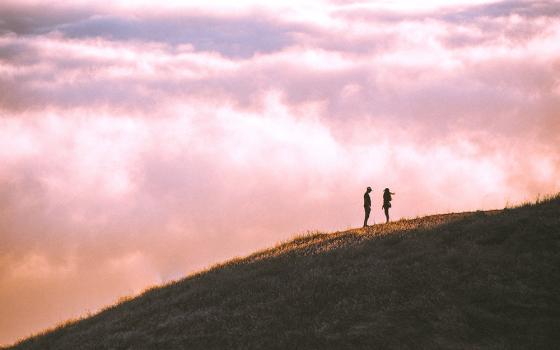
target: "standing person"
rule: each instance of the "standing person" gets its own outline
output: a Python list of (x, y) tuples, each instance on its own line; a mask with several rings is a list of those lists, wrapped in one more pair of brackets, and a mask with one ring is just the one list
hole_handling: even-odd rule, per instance
[(364, 203), (365, 217), (363, 227), (367, 227), (367, 223), (371, 210), (371, 199), (369, 194), (372, 190), (371, 187), (368, 186), (365, 193), (364, 194)]
[(389, 221), (389, 208), (391, 208), (391, 205), (392, 195), (395, 195), (395, 193), (390, 192), (389, 188), (385, 188), (383, 194), (383, 204), (382, 209), (384, 209), (387, 224)]

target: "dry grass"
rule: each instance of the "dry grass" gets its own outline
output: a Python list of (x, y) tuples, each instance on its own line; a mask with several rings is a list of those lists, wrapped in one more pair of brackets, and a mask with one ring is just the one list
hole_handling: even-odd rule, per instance
[(314, 349), (324, 348), (437, 349), (554, 349), (560, 346), (560, 197), (539, 199), (538, 203), (498, 211), (437, 215), (330, 234), (310, 233), (249, 256), (232, 260), (163, 287), (150, 289), (139, 297), (125, 301), (89, 318), (72, 322), (19, 343), (13, 349)]

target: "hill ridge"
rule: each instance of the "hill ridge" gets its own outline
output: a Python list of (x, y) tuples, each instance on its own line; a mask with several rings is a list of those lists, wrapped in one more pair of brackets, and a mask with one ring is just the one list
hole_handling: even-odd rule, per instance
[(560, 281), (560, 196), (539, 203), (510, 209), (434, 215), (343, 231), (303, 235), (242, 258), (235, 258), (172, 283), (150, 289), (139, 296), (108, 308), (95, 315), (24, 340), (9, 349), (94, 349), (217, 348), (412, 348), (551, 348), (560, 343), (560, 298), (557, 294)]

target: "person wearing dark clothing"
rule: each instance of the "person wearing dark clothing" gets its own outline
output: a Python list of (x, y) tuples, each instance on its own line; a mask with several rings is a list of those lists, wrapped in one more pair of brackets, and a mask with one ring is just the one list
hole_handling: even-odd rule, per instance
[(389, 221), (389, 208), (391, 208), (392, 195), (395, 195), (395, 193), (390, 192), (389, 188), (385, 188), (384, 192), (383, 193), (383, 204), (382, 209), (384, 209), (387, 224)]
[(369, 194), (372, 190), (371, 187), (367, 187), (367, 189), (365, 193), (364, 194), (364, 203), (365, 217), (363, 227), (367, 227), (367, 223), (371, 210), (371, 199)]

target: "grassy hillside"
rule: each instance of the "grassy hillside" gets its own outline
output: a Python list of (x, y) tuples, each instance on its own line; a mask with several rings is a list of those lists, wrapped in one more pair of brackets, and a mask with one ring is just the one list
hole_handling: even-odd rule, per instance
[(499, 211), (438, 215), (329, 234), (308, 235), (241, 259), (233, 260), (172, 284), (150, 290), (136, 298), (111, 307), (92, 317), (65, 325), (17, 344), (13, 349), (311, 349), (334, 348), (395, 349), (560, 349), (560, 197), (536, 204)]

